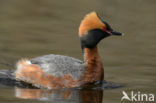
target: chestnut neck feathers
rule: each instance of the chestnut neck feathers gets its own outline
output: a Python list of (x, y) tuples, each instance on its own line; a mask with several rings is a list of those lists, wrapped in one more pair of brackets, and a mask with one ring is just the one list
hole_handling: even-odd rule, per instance
[(88, 81), (91, 82), (97, 81), (99, 80), (103, 80), (104, 76), (104, 72), (102, 62), (100, 56), (99, 56), (97, 47), (95, 47), (90, 49), (88, 48), (84, 48), (84, 56), (86, 67), (84, 78), (84, 79), (87, 83)]

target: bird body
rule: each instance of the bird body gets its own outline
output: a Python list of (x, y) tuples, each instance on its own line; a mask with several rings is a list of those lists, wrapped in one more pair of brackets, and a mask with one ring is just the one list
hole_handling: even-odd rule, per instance
[(79, 35), (81, 43), (81, 47), (84, 54), (84, 61), (79, 60), (72, 57), (51, 54), (30, 59), (31, 60), (25, 59), (23, 59), (17, 62), (17, 69), (15, 73), (16, 77), (17, 80), (26, 82), (31, 84), (40, 88), (46, 88), (51, 89), (66, 88), (77, 87), (87, 83), (103, 80), (104, 75), (103, 64), (102, 66), (102, 61), (98, 53), (98, 49), (97, 44), (104, 38), (114, 34), (115, 35), (121, 35), (121, 33), (113, 31), (113, 30), (107, 23), (103, 21), (97, 16), (96, 12), (92, 12), (85, 16), (85, 17), (82, 21), (79, 28)]

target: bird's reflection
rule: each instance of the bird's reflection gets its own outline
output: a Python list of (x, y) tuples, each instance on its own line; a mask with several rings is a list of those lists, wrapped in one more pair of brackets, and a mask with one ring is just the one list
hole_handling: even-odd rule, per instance
[(57, 103), (102, 103), (103, 93), (103, 91), (101, 90), (74, 90), (76, 89), (68, 90), (52, 90), (36, 89), (27, 89), (16, 87), (15, 89), (15, 93), (16, 97), (23, 99), (33, 99), (42, 100), (51, 101)]

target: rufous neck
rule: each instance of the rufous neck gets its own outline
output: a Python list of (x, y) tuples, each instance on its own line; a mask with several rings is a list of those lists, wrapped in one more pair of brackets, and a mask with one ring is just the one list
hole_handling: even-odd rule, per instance
[(93, 82), (94, 81), (103, 80), (103, 72), (104, 74), (102, 62), (100, 56), (99, 57), (97, 46), (93, 48), (84, 48), (84, 59), (86, 67), (85, 74), (85, 81)]
[(97, 46), (93, 48), (85, 48), (83, 49), (84, 55), (84, 59), (85, 63), (94, 62), (96, 62), (96, 60), (100, 60), (100, 57), (98, 53), (98, 49)]

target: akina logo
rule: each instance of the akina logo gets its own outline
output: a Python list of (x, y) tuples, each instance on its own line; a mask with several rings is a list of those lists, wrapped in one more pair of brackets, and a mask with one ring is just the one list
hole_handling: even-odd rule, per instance
[(154, 102), (155, 98), (154, 100), (155, 95), (151, 93), (141, 93), (140, 91), (136, 92), (132, 91), (129, 93), (129, 95), (124, 91), (122, 91), (123, 97), (122, 96), (121, 101), (128, 101), (142, 103), (148, 102), (146, 103), (153, 102)]

